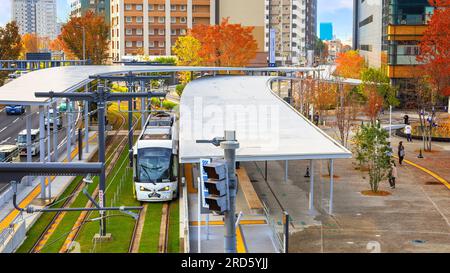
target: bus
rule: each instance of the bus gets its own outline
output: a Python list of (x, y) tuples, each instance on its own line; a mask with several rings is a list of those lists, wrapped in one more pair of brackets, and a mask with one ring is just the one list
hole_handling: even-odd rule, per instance
[(0, 145), (0, 162), (20, 162), (20, 151), (18, 146), (16, 145)]
[[(39, 129), (31, 129), (31, 152), (32, 156), (39, 154), (40, 150), (40, 146), (39, 142), (40, 138), (40, 134)], [(19, 134), (17, 140), (16, 138), (16, 143), (20, 150), (20, 155), (26, 155), (27, 153), (27, 130), (22, 130)]]
[(178, 142), (175, 136), (176, 132), (176, 119), (174, 115), (164, 112), (152, 113), (147, 120), (145, 127), (133, 149), (133, 171), (135, 194), (138, 201), (147, 202), (162, 202), (172, 200), (178, 196)]

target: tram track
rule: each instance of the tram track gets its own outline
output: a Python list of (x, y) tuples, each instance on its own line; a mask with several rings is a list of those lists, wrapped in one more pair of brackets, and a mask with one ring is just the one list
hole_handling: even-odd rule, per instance
[[(46, 225), (43, 232), (39, 235), (38, 239), (33, 246), (29, 252), (32, 253), (39, 253), (44, 247), (48, 240), (59, 225), (62, 220), (67, 213), (59, 211), (55, 213), (55, 215), (51, 218), (50, 222)], [(67, 208), (71, 206), (82, 191), (83, 187), (83, 182), (80, 180), (78, 184), (68, 196), (65, 200), (61, 207), (62, 208)], [(118, 136), (119, 131), (124, 127), (126, 123), (126, 119), (124, 115), (120, 115), (118, 129), (112, 138), (108, 138), (106, 145), (108, 146), (107, 153), (115, 146), (110, 144), (112, 144), (114, 139)], [(95, 161), (94, 157), (91, 162)]]
[(130, 242), (129, 253), (139, 253), (139, 248), (142, 236), (142, 232), (144, 228), (144, 225), (147, 211), (148, 207), (148, 203), (146, 203), (140, 202), (143, 207), (143, 208), (140, 212), (138, 218), (135, 223), (131, 240)]
[(170, 217), (170, 203), (168, 202), (163, 204), (161, 218), (160, 232), (159, 235), (158, 253), (167, 253), (168, 247), (169, 223)]
[[(124, 122), (122, 124), (121, 128), (114, 134), (113, 138), (118, 140), (119, 143), (116, 146), (114, 141), (111, 143), (114, 143), (107, 148), (106, 155), (113, 149), (115, 149), (113, 153), (105, 160), (106, 167), (105, 174), (107, 179), (118, 162), (121, 155), (125, 148), (127, 144), (127, 138), (123, 138), (120, 140), (121, 136), (119, 134), (120, 131), (126, 123), (126, 114), (119, 112)], [(81, 231), (83, 226), (86, 224), (92, 213), (92, 212), (83, 211), (77, 219), (74, 225), (66, 239), (59, 253), (68, 253), (71, 242), (75, 241), (79, 235)], [(99, 190), (98, 184), (92, 195), (95, 200), (98, 196)], [(133, 121), (134, 125), (132, 126), (133, 130), (134, 130), (138, 123), (139, 119), (133, 115)], [(86, 204), (85, 208), (89, 208), (93, 206), (93, 203), (89, 200)], [(106, 187), (105, 194), (108, 189), (108, 187)]]

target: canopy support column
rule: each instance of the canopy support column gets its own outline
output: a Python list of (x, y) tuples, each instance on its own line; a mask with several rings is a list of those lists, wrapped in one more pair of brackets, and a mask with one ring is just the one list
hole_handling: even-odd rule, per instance
[(285, 160), (285, 182), (289, 181), (288, 180), (288, 160)]
[[(53, 131), (53, 161), (56, 162), (58, 161), (58, 126), (54, 126)], [(59, 118), (59, 121), (62, 125), (63, 121), (58, 115), (57, 104), (56, 100), (55, 102), (54, 100), (53, 107), (53, 116), (54, 124), (56, 123), (57, 125), (57, 121)]]
[[(141, 130), (143, 131), (145, 127), (145, 123), (146, 119), (145, 114), (145, 98), (141, 98)], [(141, 92), (145, 92), (145, 83), (144, 81), (140, 81), (140, 90)], [(151, 82), (150, 83), (151, 85)]]
[[(39, 108), (39, 148), (40, 162), (44, 164), (45, 158), (45, 153), (46, 153), (45, 149), (45, 145), (44, 141), (45, 137), (45, 121), (44, 110), (44, 106), (40, 105)], [(44, 200), (46, 199), (46, 185), (45, 183), (46, 177), (42, 176), (40, 177), (41, 191), (41, 199)]]
[(314, 214), (314, 161), (312, 160), (310, 160), (310, 183), (309, 202), (309, 214)]
[[(47, 148), (47, 157), (46, 161), (49, 162), (50, 162), (52, 161), (51, 156), (51, 132), (49, 124), (50, 122), (50, 112), (51, 104), (47, 105), (47, 130), (46, 134)], [(51, 198), (51, 181), (49, 175), (47, 178), (49, 182), (48, 183), (47, 187), (48, 191), (48, 195), (49, 201)], [(53, 120), (56, 122), (53, 124), (57, 124), (56, 121), (57, 120)]]
[(72, 119), (70, 111), (70, 102), (68, 99), (66, 102), (67, 126), (67, 162), (71, 162), (71, 148), (72, 136), (71, 131), (72, 123)]
[[(84, 122), (85, 136), (84, 134), (85, 141), (84, 139), (85, 145), (85, 149), (86, 155), (89, 151), (89, 101), (84, 101)], [(89, 92), (88, 91), (88, 85), (85, 85), (85, 93)]]
[[(26, 144), (27, 162), (30, 163), (32, 162), (32, 160), (31, 133), (31, 125), (32, 119), (31, 121), (32, 115), (31, 106), (27, 106), (26, 109)], [(29, 176), (27, 178), (27, 184), (28, 186), (31, 185), (32, 178), (33, 177)]]
[(334, 184), (334, 160), (332, 159), (330, 159), (330, 190), (329, 207), (329, 214), (332, 215), (333, 213), (333, 202)]

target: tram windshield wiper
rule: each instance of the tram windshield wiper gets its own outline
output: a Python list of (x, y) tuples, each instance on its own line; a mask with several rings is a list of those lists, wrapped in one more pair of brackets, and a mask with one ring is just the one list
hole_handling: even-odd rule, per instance
[(150, 182), (150, 183), (154, 183), (152, 184), (156, 185), (156, 183), (154, 180), (153, 182), (148, 171), (146, 170), (148, 169), (152, 170), (150, 168), (142, 164), (138, 165), (140, 166), (146, 175)]

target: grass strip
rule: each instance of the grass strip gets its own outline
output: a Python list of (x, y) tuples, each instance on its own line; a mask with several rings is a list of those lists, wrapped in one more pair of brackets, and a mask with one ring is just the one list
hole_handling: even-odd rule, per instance
[(172, 201), (170, 205), (169, 225), (168, 238), (168, 244), (167, 249), (168, 253), (179, 253), (180, 251), (180, 238), (179, 227), (180, 229), (179, 222), (179, 199), (175, 199), (177, 200)]
[(149, 203), (148, 206), (141, 238), (139, 250), (140, 253), (157, 253), (158, 251), (159, 238), (163, 203)]

